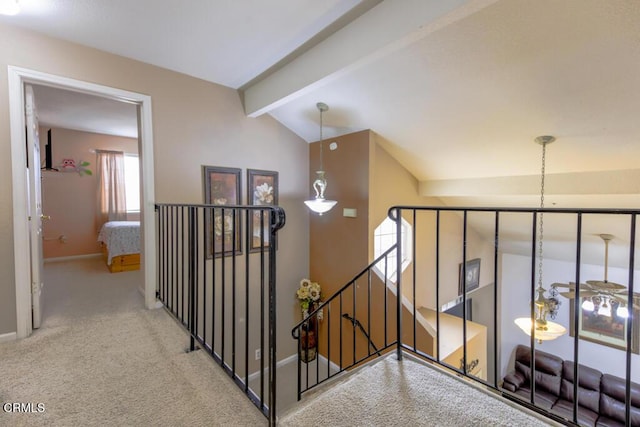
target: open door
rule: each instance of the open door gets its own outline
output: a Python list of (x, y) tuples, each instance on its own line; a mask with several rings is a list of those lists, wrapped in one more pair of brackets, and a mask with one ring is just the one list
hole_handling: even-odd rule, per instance
[(27, 173), (29, 197), (28, 207), (30, 240), (31, 268), (32, 321), (32, 328), (40, 328), (42, 317), (43, 264), (43, 240), (42, 221), (45, 217), (42, 212), (40, 154), (39, 127), (32, 86), (25, 84), (25, 105), (27, 145)]

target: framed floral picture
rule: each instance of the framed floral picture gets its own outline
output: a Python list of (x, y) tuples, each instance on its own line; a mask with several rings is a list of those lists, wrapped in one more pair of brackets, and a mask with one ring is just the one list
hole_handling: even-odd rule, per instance
[[(205, 218), (207, 258), (226, 256), (242, 253), (241, 229), (240, 212), (233, 209), (207, 209)], [(203, 166), (204, 190), (204, 196), (205, 204), (220, 205), (240, 205), (241, 169), (224, 167)]]
[[(247, 169), (247, 200), (249, 205), (264, 206), (273, 206), (278, 204), (278, 172), (252, 169)], [(269, 246), (269, 219), (267, 211), (256, 210), (252, 212), (252, 217), (249, 223), (249, 236), (250, 252), (257, 252)]]

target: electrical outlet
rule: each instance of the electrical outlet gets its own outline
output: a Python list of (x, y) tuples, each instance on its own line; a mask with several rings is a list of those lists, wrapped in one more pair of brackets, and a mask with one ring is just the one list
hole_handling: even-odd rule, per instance
[(261, 358), (261, 349), (256, 349), (255, 352), (255, 360), (260, 360)]

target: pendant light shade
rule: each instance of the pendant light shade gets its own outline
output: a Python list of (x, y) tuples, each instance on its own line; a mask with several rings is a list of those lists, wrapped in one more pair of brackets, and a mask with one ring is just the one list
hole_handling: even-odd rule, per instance
[(327, 186), (327, 182), (325, 176), (325, 172), (323, 168), (323, 113), (327, 111), (329, 107), (325, 104), (320, 102), (316, 105), (320, 113), (320, 170), (316, 171), (317, 176), (315, 181), (313, 183), (313, 187), (315, 191), (315, 198), (310, 200), (305, 201), (306, 206), (311, 210), (320, 215), (332, 209), (337, 203), (337, 201), (325, 199), (324, 193)]
[(18, 0), (0, 0), (0, 15), (8, 15), (10, 16), (15, 15), (19, 13), (20, 9), (18, 2)]

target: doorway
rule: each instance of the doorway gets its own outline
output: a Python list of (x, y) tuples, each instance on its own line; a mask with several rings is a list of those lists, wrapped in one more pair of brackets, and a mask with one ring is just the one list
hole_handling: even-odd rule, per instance
[[(151, 117), (151, 98), (145, 95), (21, 68), (8, 66), (12, 165), (27, 165), (24, 143), (26, 137), (25, 126), (25, 84), (49, 86), (137, 105), (138, 117), (138, 133), (140, 141), (141, 183), (142, 266), (144, 281), (145, 307), (150, 308), (155, 307), (155, 266), (156, 262), (155, 239), (153, 144)], [(12, 170), (14, 233), (14, 259), (16, 296), (17, 338), (28, 337), (32, 333), (31, 278), (31, 260), (29, 244), (29, 185), (24, 168), (17, 167)]]

